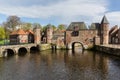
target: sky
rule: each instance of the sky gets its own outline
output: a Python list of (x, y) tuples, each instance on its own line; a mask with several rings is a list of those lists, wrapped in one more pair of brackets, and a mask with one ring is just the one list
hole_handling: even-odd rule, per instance
[(72, 22), (84, 22), (88, 25), (91, 25), (91, 23), (99, 22), (100, 23), (103, 16), (106, 15), (107, 18), (110, 24), (110, 26), (119, 25), (120, 25), (120, 0), (0, 0), (0, 24), (1, 24), (6, 21), (7, 17), (12, 15), (16, 15), (16, 16), (20, 17), (22, 22), (40, 23), (42, 25), (52, 24), (58, 26), (56, 25), (63, 24), (69, 25)]

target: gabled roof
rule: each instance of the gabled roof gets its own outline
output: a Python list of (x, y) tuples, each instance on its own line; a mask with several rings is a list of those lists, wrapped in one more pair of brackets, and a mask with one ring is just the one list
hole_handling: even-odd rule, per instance
[(109, 24), (109, 23), (105, 15), (104, 16), (101, 22), (103, 24), (104, 23)]
[(23, 34), (21, 35), (26, 34), (28, 34), (22, 29), (18, 29), (17, 32), (17, 34)]
[(115, 31), (119, 29), (117, 25), (114, 26), (110, 29), (109, 34), (111, 34), (115, 32)]
[(113, 36), (117, 34), (118, 34), (119, 30), (120, 29), (116, 29), (112, 34), (111, 32), (111, 36)]
[(29, 33), (33, 34), (35, 33), (31, 30), (27, 30), (26, 33), (29, 34)]
[(31, 30), (24, 31), (23, 29), (19, 29), (17, 30), (12, 32), (10, 35), (26, 35), (30, 33), (33, 34), (33, 31)]
[(17, 31), (13, 31), (10, 35), (14, 35), (17, 34)]
[(89, 29), (99, 29), (100, 25), (99, 23), (92, 23)]
[(79, 29), (80, 30), (87, 29), (87, 28), (84, 22), (72, 22), (67, 29), (69, 31), (73, 31), (75, 29), (73, 28), (77, 26)]
[(9, 35), (23, 35), (27, 33), (23, 30), (21, 29), (20, 29), (16, 30), (18, 31), (14, 31)]

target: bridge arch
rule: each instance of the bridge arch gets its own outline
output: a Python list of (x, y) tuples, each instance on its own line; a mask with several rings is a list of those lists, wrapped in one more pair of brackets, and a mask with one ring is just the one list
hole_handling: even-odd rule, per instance
[(18, 54), (25, 54), (29, 51), (24, 47), (20, 47), (18, 50)]
[(39, 51), (39, 47), (37, 46), (33, 46), (30, 48), (30, 52), (35, 52)]
[(71, 45), (73, 51), (75, 48), (75, 44), (78, 43), (80, 44), (83, 50), (85, 49), (84, 44), (81, 42), (72, 42)]
[(9, 49), (5, 49), (3, 52), (3, 55), (4, 57), (9, 56), (13, 56), (15, 54), (15, 50), (8, 48)]

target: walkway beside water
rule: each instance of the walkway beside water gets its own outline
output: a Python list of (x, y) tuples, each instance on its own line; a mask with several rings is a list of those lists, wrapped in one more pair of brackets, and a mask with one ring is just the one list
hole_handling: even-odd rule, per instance
[(106, 53), (118, 56), (120, 56), (120, 45), (115, 44), (117, 45), (110, 44), (108, 45), (96, 45), (95, 48), (97, 51), (105, 52)]
[(110, 44), (106, 45), (100, 45), (103, 46), (113, 48), (115, 48), (120, 49), (120, 45), (114, 44)]

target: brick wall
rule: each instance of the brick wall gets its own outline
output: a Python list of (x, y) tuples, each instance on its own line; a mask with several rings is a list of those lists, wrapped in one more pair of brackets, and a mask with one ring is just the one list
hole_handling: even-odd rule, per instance
[(66, 31), (66, 44), (69, 44), (73, 42), (80, 42), (84, 44), (82, 45), (86, 45), (91, 46), (94, 44), (94, 39), (97, 34), (97, 30), (81, 30), (80, 29), (79, 34), (78, 36), (72, 36), (72, 32), (74, 31)]

